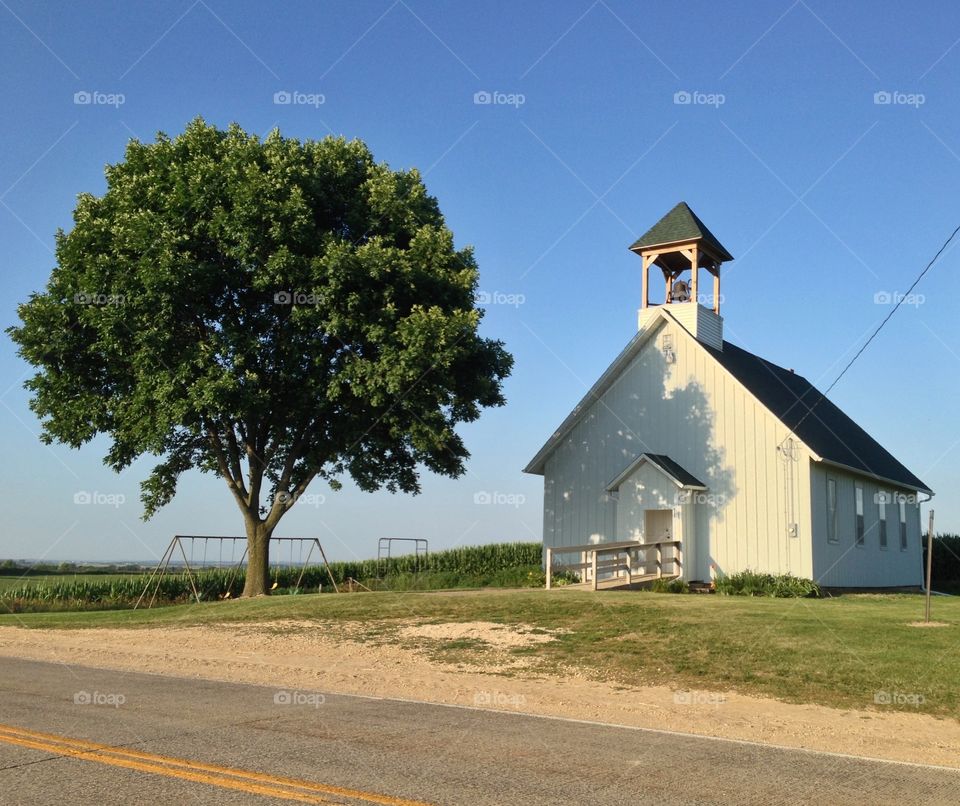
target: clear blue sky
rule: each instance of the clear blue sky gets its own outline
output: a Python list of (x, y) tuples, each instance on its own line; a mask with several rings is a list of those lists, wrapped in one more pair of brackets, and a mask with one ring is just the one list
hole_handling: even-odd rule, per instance
[[(957, 105), (960, 9), (955, 3), (690, 2), (677, 5), (606, 0), (453, 3), (430, 0), (259, 3), (207, 0), (129, 4), (0, 1), (0, 105), (5, 110), (0, 158), (0, 314), (4, 328), (15, 321), (15, 305), (44, 284), (51, 268), (54, 231), (69, 226), (77, 192), (103, 192), (103, 165), (120, 159), (128, 138), (178, 133), (197, 114), (223, 127), (234, 120), (250, 131), (317, 139), (331, 133), (365, 140), (378, 158), (397, 168), (419, 166), (460, 244), (474, 244), (489, 305), (483, 330), (504, 340), (517, 359), (506, 405), (463, 430), (474, 457), (458, 482), (426, 477), (421, 497), (331, 491), (315, 482), (316, 505), (299, 505), (286, 517), (277, 534), (319, 536), (333, 557), (371, 556), (380, 536), (427, 537), (433, 547), (540, 537), (541, 479), (519, 471), (636, 330), (640, 262), (626, 247), (678, 201), (686, 200), (736, 257), (724, 277), (726, 338), (803, 374), (823, 389), (890, 308), (874, 295), (903, 291), (960, 220), (960, 109)], [(101, 465), (104, 443), (76, 451), (41, 446), (21, 383), (28, 371), (5, 336), (0, 344), (0, 436), (7, 451), (0, 475), (6, 505), (0, 557), (75, 559), (151, 558), (177, 533), (235, 534), (243, 524), (222, 482), (198, 475), (185, 478), (176, 501), (149, 523), (141, 523), (138, 488), (146, 463), (115, 476)], [(831, 396), (937, 492), (938, 527), (960, 532), (957, 417), (960, 340), (956, 320), (960, 250), (953, 250), (927, 275), (913, 304), (903, 307)], [(126, 497), (124, 504), (73, 504), (79, 491)], [(500, 504), (474, 504), (479, 492), (500, 493)], [(287, 92), (303, 103), (274, 103), (275, 94)], [(490, 104), (474, 103), (478, 92), (499, 93)]]

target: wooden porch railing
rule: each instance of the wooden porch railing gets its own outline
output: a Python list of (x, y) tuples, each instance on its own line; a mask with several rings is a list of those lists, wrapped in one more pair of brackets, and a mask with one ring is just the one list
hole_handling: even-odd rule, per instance
[[(612, 579), (621, 585), (645, 581), (663, 577), (665, 564), (669, 565), (671, 573), (665, 575), (673, 577), (679, 576), (682, 569), (682, 551), (681, 540), (663, 540), (646, 543), (630, 541), (551, 547), (546, 547), (546, 589), (552, 589), (553, 576), (556, 571), (576, 571), (580, 573), (582, 583), (590, 583), (593, 590), (598, 590), (599, 574), (612, 573)], [(585, 559), (577, 563), (557, 563), (554, 558), (563, 554), (580, 554)], [(674, 549), (672, 556), (664, 557), (664, 550), (667, 546)], [(655, 566), (655, 573), (645, 572), (651, 564)], [(634, 574), (642, 567), (644, 574)], [(643, 552), (642, 560), (636, 555)], [(653, 560), (648, 556), (653, 551)]]

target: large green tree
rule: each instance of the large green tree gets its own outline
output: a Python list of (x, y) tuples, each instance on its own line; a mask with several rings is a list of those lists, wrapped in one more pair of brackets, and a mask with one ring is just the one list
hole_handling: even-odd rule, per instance
[(336, 138), (302, 142), (274, 132), (262, 140), (235, 125), (224, 131), (196, 119), (174, 140), (160, 133), (154, 143), (129, 142), (123, 162), (106, 167), (106, 193), (79, 195), (71, 232), (56, 235), (56, 264), (45, 290), (18, 307), (21, 324), (8, 330), (22, 357), (39, 370), (25, 385), (32, 393), (31, 406), (42, 422), (42, 440), (80, 447), (101, 433), (111, 440), (104, 462), (118, 472), (145, 454), (158, 462), (141, 486), (146, 519), (174, 497), (180, 475), (195, 468), (223, 478), (244, 518), (249, 554), (245, 596), (268, 590), (269, 539), (278, 523), (317, 476), (335, 487), (348, 475), (361, 489), (418, 492), (421, 467), (453, 478), (461, 474), (469, 454), (455, 426), (478, 418), (481, 407), (504, 404), (501, 385), (513, 362), (501, 343), (477, 335), (482, 312), (474, 307), (478, 270), (470, 249), (457, 249), (434, 198), (428, 195), (417, 170), (395, 171), (374, 159), (364, 143)]

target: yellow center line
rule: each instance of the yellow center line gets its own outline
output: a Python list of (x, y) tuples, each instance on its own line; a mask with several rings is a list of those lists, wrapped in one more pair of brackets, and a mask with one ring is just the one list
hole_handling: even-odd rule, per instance
[(308, 803), (333, 803), (320, 795), (329, 795), (388, 806), (430, 806), (423, 802), (263, 773), (149, 753), (0, 724), (0, 742), (21, 746), (94, 762), (251, 793)]
[(143, 772), (162, 775), (198, 783), (202, 783), (228, 789), (233, 789), (249, 793), (314, 804), (328, 804), (333, 802), (319, 796), (314, 796), (276, 787), (179, 769), (173, 769), (123, 758), (101, 756), (98, 751), (64, 750), (53, 744), (9, 737), (0, 737), (0, 741), (32, 749), (49, 751), (65, 756)]

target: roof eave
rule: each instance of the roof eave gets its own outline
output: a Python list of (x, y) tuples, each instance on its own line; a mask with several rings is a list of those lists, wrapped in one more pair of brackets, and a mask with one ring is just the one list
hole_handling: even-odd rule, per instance
[(628, 250), (636, 252), (666, 248), (679, 246), (696, 243), (702, 240), (700, 237), (693, 237), (657, 243), (642, 244), (638, 241), (630, 246)]
[(935, 495), (934, 491), (924, 486), (915, 484), (905, 482), (907, 481), (894, 479), (874, 473), (839, 462), (825, 458), (812, 456), (812, 458), (824, 464), (839, 468), (853, 474), (883, 482), (892, 486), (928, 494), (932, 497)]
[(730, 262), (734, 259), (721, 244), (718, 248), (701, 237), (696, 238), (687, 238), (659, 243), (643, 244), (636, 242), (627, 249), (637, 254), (645, 252), (672, 249), (678, 249), (687, 245), (698, 244), (700, 249), (705, 252), (718, 263)]

